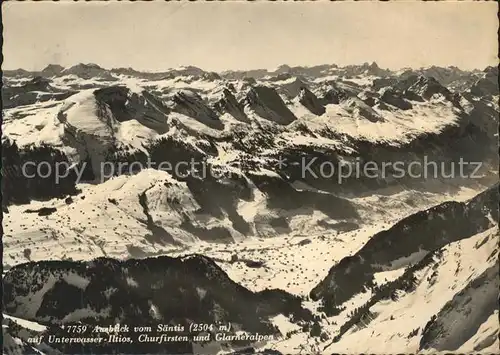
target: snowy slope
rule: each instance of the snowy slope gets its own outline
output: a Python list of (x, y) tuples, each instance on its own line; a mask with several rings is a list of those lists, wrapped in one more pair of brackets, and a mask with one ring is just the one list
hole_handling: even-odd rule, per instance
[[(492, 315), (495, 307), (484, 309), (487, 304), (495, 304), (498, 296), (498, 265), (497, 252), (499, 236), (497, 227), (467, 239), (449, 244), (425, 267), (418, 270), (415, 274), (417, 287), (410, 292), (396, 291), (397, 300), (382, 300), (369, 308), (373, 318), (366, 326), (359, 324), (342, 336), (339, 342), (331, 345), (329, 351), (363, 352), (392, 353), (403, 351), (410, 353), (418, 352), (423, 344), (438, 351), (460, 351), (459, 347), (469, 339), (463, 325), (474, 327), (476, 323), (472, 323), (470, 311), (491, 312), (481, 319), (479, 315), (476, 329), (471, 329), (470, 336), (476, 333), (478, 327)], [(430, 344), (426, 345), (424, 329), (428, 321), (445, 307), (451, 306), (454, 318), (442, 319), (444, 329), (462, 337), (456, 342), (433, 347), (439, 341), (429, 335)], [(468, 286), (471, 280), (479, 279), (488, 268), (492, 268), (491, 279), (479, 288), (468, 292), (468, 297), (475, 301), (460, 309), (447, 303)], [(376, 338), (377, 342), (367, 343), (361, 339)]]

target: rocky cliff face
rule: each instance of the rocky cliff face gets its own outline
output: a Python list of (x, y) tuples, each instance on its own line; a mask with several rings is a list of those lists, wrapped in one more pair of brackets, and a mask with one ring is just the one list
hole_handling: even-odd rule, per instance
[(216, 110), (221, 113), (228, 113), (236, 119), (243, 122), (249, 123), (250, 121), (244, 111), (244, 106), (236, 99), (234, 95), (229, 88), (223, 88), (222, 92), (219, 98), (214, 105)]
[(177, 112), (197, 120), (212, 128), (219, 129), (223, 128), (223, 126), (219, 120), (218, 116), (209, 106), (205, 104), (203, 100), (199, 95), (192, 91), (184, 90), (175, 93), (171, 99), (173, 103), (172, 107), (172, 111)]
[(99, 114), (104, 117), (110, 113), (118, 122), (124, 122), (132, 120), (136, 120), (145, 127), (152, 129), (160, 134), (162, 134), (168, 131), (167, 116), (170, 112), (164, 103), (152, 94), (146, 91), (134, 92), (124, 86), (112, 86), (94, 91), (94, 94), (98, 108)]
[(380, 95), (380, 99), (386, 103), (396, 107), (402, 110), (408, 110), (413, 108), (413, 105), (400, 94), (396, 92), (391, 88), (385, 88), (381, 90)]
[(333, 85), (325, 85), (321, 87), (318, 91), (320, 92), (319, 96), (318, 96), (321, 101), (323, 105), (332, 104), (338, 104), (342, 101), (346, 99), (354, 94), (344, 89), (339, 87), (333, 83)]
[(489, 67), (484, 70), (481, 78), (475, 82), (470, 89), (471, 93), (477, 96), (482, 96), (499, 95), (498, 72), (498, 67)]
[(446, 99), (452, 102), (452, 97), (451, 92), (434, 78), (430, 77), (419, 76), (417, 77), (411, 77), (405, 80), (409, 85), (404, 91), (406, 95), (413, 98), (420, 97), (425, 100), (429, 100), (436, 95), (440, 95)]
[(326, 112), (326, 110), (319, 99), (308, 89), (304, 86), (300, 91), (297, 97), (299, 102), (310, 111), (314, 114), (320, 116)]
[(269, 87), (263, 86), (254, 86), (247, 92), (245, 103), (261, 117), (278, 124), (286, 125), (296, 120), (295, 116), (285, 104), (281, 98), (275, 90)]
[(364, 119), (368, 121), (373, 123), (380, 122), (384, 120), (383, 116), (376, 111), (357, 97), (352, 97), (340, 102), (344, 107), (348, 113), (352, 115), (358, 119)]

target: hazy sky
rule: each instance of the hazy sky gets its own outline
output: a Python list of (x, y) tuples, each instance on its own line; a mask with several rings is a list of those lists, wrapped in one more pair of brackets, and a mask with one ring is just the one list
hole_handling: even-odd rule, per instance
[(467, 69), (497, 65), (497, 4), (493, 2), (392, 2), (385, 2), (199, 2), (58, 2), (9, 2), (2, 5), (4, 28), (4, 69), (24, 68), (30, 70), (38, 70), (51, 63), (67, 66), (79, 63), (95, 63), (107, 68), (116, 67), (129, 67), (146, 70), (160, 70), (183, 65), (195, 65), (207, 70), (266, 68), (271, 69), (281, 64), (296, 65), (309, 65), (333, 63), (344, 65), (375, 61), (382, 67), (399, 68), (407, 66), (452, 65)]

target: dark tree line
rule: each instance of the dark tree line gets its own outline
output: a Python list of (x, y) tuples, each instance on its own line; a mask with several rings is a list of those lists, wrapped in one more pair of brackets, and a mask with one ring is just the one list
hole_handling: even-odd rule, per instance
[[(2, 179), (2, 203), (5, 207), (10, 204), (19, 204), (28, 203), (33, 199), (47, 199), (74, 194), (78, 192), (76, 187), (77, 175), (75, 171), (69, 171), (65, 170), (70, 166), (70, 162), (64, 153), (46, 145), (19, 148), (16, 143), (7, 139), (2, 142), (2, 163), (1, 167)], [(56, 167), (57, 163), (66, 163), (59, 166), (59, 179), (56, 178)]]

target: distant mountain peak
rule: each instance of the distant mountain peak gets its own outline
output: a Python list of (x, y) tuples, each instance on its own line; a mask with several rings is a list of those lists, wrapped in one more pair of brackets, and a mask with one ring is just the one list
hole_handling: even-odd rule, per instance
[(75, 65), (74, 65), (69, 68), (69, 70), (73, 69), (84, 68), (103, 69), (105, 69), (94, 63), (79, 63)]
[(65, 69), (63, 66), (56, 64), (48, 64), (40, 73), (52, 75), (56, 75), (60, 73)]
[(280, 74), (289, 73), (292, 69), (289, 65), (283, 64), (279, 66), (273, 71), (277, 74)]

